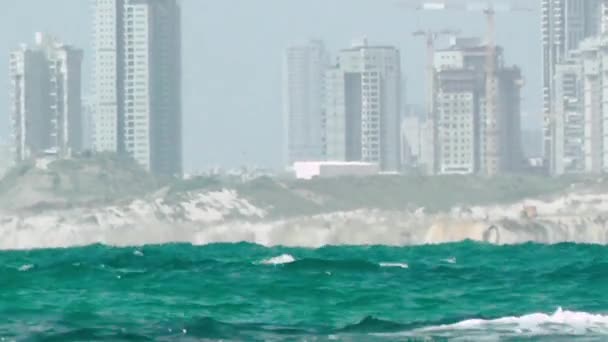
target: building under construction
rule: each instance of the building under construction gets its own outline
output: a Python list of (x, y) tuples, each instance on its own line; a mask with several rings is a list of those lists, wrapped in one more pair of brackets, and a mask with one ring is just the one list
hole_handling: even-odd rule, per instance
[[(494, 73), (490, 76), (487, 68), (489, 48), (476, 38), (453, 38), (449, 47), (435, 52), (434, 57), (435, 78), (436, 82), (434, 95), (435, 149), (435, 172), (439, 174), (482, 174), (491, 176), (495, 174), (517, 172), (522, 164), (520, 120), (520, 90), (522, 83), (521, 71), (516, 67), (505, 67), (502, 50), (500, 47), (494, 49)], [(492, 77), (495, 87), (491, 106), (492, 110), (487, 110), (488, 76)], [(488, 131), (495, 135), (491, 144), (488, 143)], [(492, 125), (492, 130), (488, 129), (488, 125)], [(489, 151), (488, 145), (494, 150)]]

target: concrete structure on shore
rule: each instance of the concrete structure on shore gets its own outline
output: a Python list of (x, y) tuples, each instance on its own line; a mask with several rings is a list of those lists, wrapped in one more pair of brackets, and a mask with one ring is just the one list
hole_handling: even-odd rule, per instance
[(378, 175), (380, 173), (380, 169), (378, 165), (373, 163), (357, 162), (339, 162), (323, 161), (317, 162), (313, 161), (311, 162), (296, 162), (293, 166), (296, 178), (300, 179), (309, 180), (317, 177), (324, 178), (329, 178), (345, 176), (358, 176), (360, 177)]

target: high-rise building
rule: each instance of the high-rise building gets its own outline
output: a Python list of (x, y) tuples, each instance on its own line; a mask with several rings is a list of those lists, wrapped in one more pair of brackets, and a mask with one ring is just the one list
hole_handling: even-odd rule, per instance
[(401, 86), (400, 53), (396, 48), (388, 46), (371, 46), (364, 41), (354, 44), (352, 48), (340, 51), (337, 65), (329, 69), (326, 74), (325, 122), (325, 148), (327, 160), (360, 161), (378, 163), (383, 171), (399, 171), (401, 167), (400, 139)]
[(554, 149), (554, 156), (553, 173), (557, 175), (576, 173), (580, 173), (585, 171), (585, 156), (584, 152), (585, 126), (585, 120), (583, 102), (583, 84), (584, 80), (583, 73), (583, 66), (580, 62), (580, 55), (576, 55), (576, 52), (571, 52), (571, 57), (561, 63), (557, 64), (555, 71), (555, 97), (554, 110), (555, 114), (554, 125), (554, 131), (555, 141), (553, 145)]
[[(486, 80), (487, 74), (486, 65), (488, 48), (477, 39), (459, 39), (453, 39), (450, 47), (436, 52), (434, 58), (437, 80), (436, 92), (434, 97), (436, 112), (434, 137), (437, 137), (435, 147), (435, 172), (442, 174), (464, 174), (485, 173), (488, 156), (485, 150), (486, 144), (485, 132), (488, 119), (485, 106), (486, 100)], [(498, 48), (496, 56), (497, 103), (495, 105), (496, 115), (497, 139), (496, 172), (501, 173), (517, 171), (522, 164), (520, 118), (520, 97), (521, 75), (519, 69), (504, 67), (502, 48)]]
[(180, 7), (177, 0), (95, 0), (94, 38), (95, 62), (94, 85), (95, 89), (94, 112), (94, 150), (99, 151), (111, 151), (128, 154), (144, 167), (154, 173), (173, 176), (182, 174), (182, 124), (181, 101), (181, 30)]
[(556, 174), (585, 172), (590, 173), (603, 173), (608, 171), (608, 106), (606, 105), (608, 98), (604, 90), (608, 80), (608, 37), (604, 36), (590, 37), (581, 42), (579, 49), (571, 52), (568, 59), (556, 67), (556, 94), (561, 97), (556, 103), (556, 119), (555, 130), (558, 144), (556, 144), (556, 166), (554, 170)]
[(93, 119), (94, 107), (93, 98), (88, 97), (84, 97), (82, 103), (82, 149), (86, 151), (90, 151), (93, 146), (94, 132)]
[(601, 0), (541, 0), (541, 21), (543, 56), (543, 93), (544, 103), (543, 107), (544, 121), (544, 147), (545, 160), (551, 173), (556, 173), (556, 168), (560, 168), (561, 161), (556, 161), (556, 144), (563, 145), (563, 142), (557, 142), (555, 126), (556, 122), (556, 104), (559, 100), (556, 93), (556, 66), (567, 58), (569, 51), (577, 49), (581, 41), (586, 38), (598, 34), (606, 19), (601, 14)]
[(285, 51), (283, 72), (285, 141), (286, 145), (285, 150), (287, 165), (291, 166), (298, 161), (317, 161), (323, 159), (323, 117), (324, 99), (323, 84), (324, 74), (329, 64), (329, 58), (322, 41), (311, 41), (305, 44), (291, 46)]
[(11, 108), (13, 147), (13, 155), (18, 162), (45, 153), (52, 152), (64, 157), (82, 149), (81, 104), (81, 68), (83, 55), (82, 51), (60, 42), (53, 37), (37, 33), (35, 46), (31, 47), (24, 45), (10, 54)]
[(421, 118), (417, 116), (409, 116), (402, 119), (401, 137), (402, 165), (409, 168), (418, 167), (421, 154), (422, 132), (422, 126), (423, 122)]
[(401, 123), (401, 166), (405, 170), (427, 173), (427, 169), (428, 165), (422, 163), (423, 159), (422, 155), (423, 147), (422, 147), (424, 136), (424, 128), (428, 121), (430, 121), (427, 117), (426, 110), (422, 106), (411, 104), (403, 105)]
[(608, 0), (601, 0), (600, 13), (600, 34), (603, 34), (608, 33)]
[(439, 165), (437, 170), (441, 174), (473, 174), (479, 172), (480, 167), (481, 145), (480, 129), (481, 125), (480, 112), (480, 99), (483, 95), (483, 88), (477, 73), (471, 70), (461, 69), (448, 69), (437, 72), (437, 90), (435, 104), (437, 115), (437, 124), (438, 134), (437, 149)]
[(14, 165), (15, 159), (12, 154), (14, 149), (11, 143), (7, 143), (3, 141), (0, 141), (0, 180), (5, 175), (8, 170)]

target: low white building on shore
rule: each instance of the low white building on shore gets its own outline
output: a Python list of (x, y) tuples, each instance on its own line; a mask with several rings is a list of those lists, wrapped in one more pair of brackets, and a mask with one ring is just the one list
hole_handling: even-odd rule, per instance
[(296, 178), (299, 179), (309, 180), (317, 177), (324, 178), (328, 178), (346, 176), (361, 176), (359, 177), (378, 175), (380, 172), (379, 164), (362, 162), (346, 162), (324, 161), (314, 161), (310, 162), (298, 162), (294, 163), (293, 168)]

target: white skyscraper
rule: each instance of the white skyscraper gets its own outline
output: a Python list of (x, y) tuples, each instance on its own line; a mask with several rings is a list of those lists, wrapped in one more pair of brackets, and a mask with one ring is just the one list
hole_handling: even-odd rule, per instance
[(584, 81), (583, 72), (583, 66), (580, 59), (580, 54), (571, 52), (571, 57), (556, 66), (554, 79), (555, 91), (555, 98), (554, 111), (555, 115), (554, 126), (554, 132), (555, 142), (553, 145), (555, 158), (552, 171), (555, 175), (559, 175), (567, 173), (580, 173), (585, 171), (584, 142), (585, 137), (584, 130), (585, 124), (583, 90)]
[(287, 49), (284, 57), (283, 84), (284, 94), (284, 111), (286, 154), (287, 164), (291, 166), (295, 161), (302, 161), (323, 160), (323, 78), (330, 59), (321, 41), (311, 41), (306, 44), (292, 46)]
[(18, 162), (51, 151), (65, 157), (82, 149), (81, 97), (81, 79), (82, 51), (61, 43), (53, 37), (36, 33), (36, 46), (29, 48), (24, 45), (10, 54), (11, 107), (13, 154)]
[(543, 90), (544, 104), (543, 108), (544, 120), (544, 142), (543, 146), (550, 173), (556, 173), (561, 167), (562, 161), (556, 161), (556, 151), (561, 149), (555, 145), (563, 145), (563, 141), (556, 141), (556, 117), (556, 104), (559, 100), (556, 95), (556, 66), (565, 61), (569, 52), (578, 48), (581, 41), (586, 38), (598, 34), (605, 21), (601, 15), (601, 0), (541, 0), (541, 21), (543, 56)]
[(181, 31), (180, 8), (177, 0), (95, 0), (95, 65), (94, 136), (93, 143), (95, 151), (113, 151), (130, 155), (144, 167), (154, 173), (166, 175), (182, 175), (181, 54)]
[(401, 85), (400, 54), (396, 48), (387, 46), (369, 46), (365, 41), (340, 52), (337, 66), (329, 69), (326, 74), (325, 125), (326, 136), (325, 149), (327, 158), (331, 160), (372, 162), (379, 164), (383, 171), (397, 171), (401, 169), (400, 137), (401, 126), (400, 117)]
[(557, 174), (582, 172), (598, 174), (608, 172), (608, 96), (605, 90), (605, 86), (608, 82), (608, 36), (595, 36), (581, 42), (579, 49), (570, 53), (569, 59), (557, 66), (556, 93), (560, 97), (560, 101), (556, 103), (556, 119), (555, 130), (557, 139), (556, 150), (557, 162), (553, 171)]

